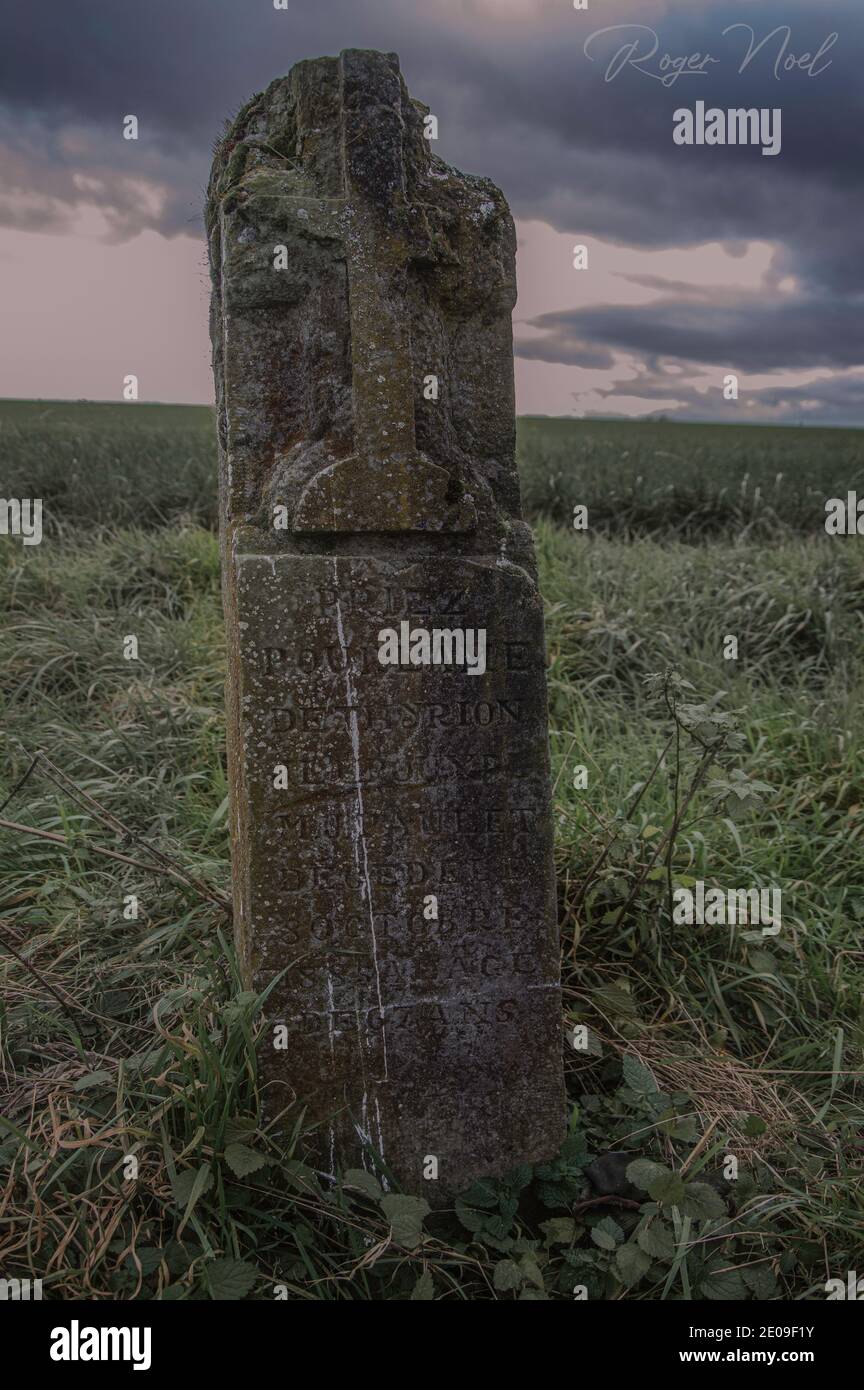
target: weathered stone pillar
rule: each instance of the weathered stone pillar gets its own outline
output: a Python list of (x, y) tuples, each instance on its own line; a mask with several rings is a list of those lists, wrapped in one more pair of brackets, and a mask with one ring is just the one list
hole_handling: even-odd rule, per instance
[(515, 300), (514, 229), (503, 195), (488, 180), (455, 172), (429, 151), (421, 106), (409, 99), (395, 55), (346, 50), (340, 57), (304, 61), (244, 107), (217, 149), (209, 192), (208, 229), (213, 280), (212, 328), (221, 460), (221, 521), (229, 661), (228, 726), (236, 937), (250, 987), (268, 992), (261, 1067), (270, 1114), (299, 1098), (318, 1127), (319, 1162), (326, 1168), (383, 1162), (401, 1184), (434, 1200), (480, 1176), (553, 1154), (563, 1137), (564, 1117), (543, 627), (530, 534), (521, 519), (515, 462), (511, 311)]

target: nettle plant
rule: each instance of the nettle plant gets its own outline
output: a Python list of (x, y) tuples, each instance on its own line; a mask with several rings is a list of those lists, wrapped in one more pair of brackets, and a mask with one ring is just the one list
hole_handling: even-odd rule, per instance
[[(502, 1178), (477, 1181), (454, 1205), (460, 1235), (451, 1225), (446, 1238), (451, 1252), (494, 1259), (491, 1275), (494, 1291), (523, 1300), (562, 1298), (602, 1299), (640, 1294), (675, 1299), (741, 1299), (777, 1297), (777, 1281), (766, 1259), (739, 1266), (735, 1215), (757, 1196), (753, 1177), (742, 1173), (732, 1187), (717, 1165), (725, 1145), (697, 1143), (698, 1131), (691, 1096), (661, 1090), (651, 1070), (631, 1054), (606, 1064), (620, 1076), (619, 1085), (602, 1094), (586, 1095), (572, 1113), (571, 1133), (557, 1156), (549, 1162), (518, 1167)], [(681, 1150), (682, 1157), (667, 1163), (643, 1156), (646, 1133), (664, 1137), (670, 1152)], [(619, 1146), (608, 1152), (610, 1135)]]
[[(778, 1285), (763, 1262), (754, 1274), (738, 1265), (736, 1214), (756, 1197), (756, 1183), (749, 1173), (741, 1173), (734, 1183), (727, 1181), (721, 1164), (728, 1146), (716, 1138), (709, 1144), (699, 1140), (700, 1127), (688, 1092), (662, 1090), (650, 1069), (632, 1055), (607, 1060), (601, 1081), (620, 1074), (620, 1083), (603, 1092), (582, 1096), (579, 1121), (587, 1145), (606, 1152), (586, 1165), (583, 1174), (591, 1182), (588, 1199), (574, 1206), (574, 1242), (566, 1253), (566, 1263), (581, 1296), (593, 1299), (640, 1293), (674, 1299), (740, 1299), (773, 1296)], [(668, 1162), (644, 1154), (649, 1136), (661, 1144), (651, 1143)], [(750, 1116), (743, 1126), (748, 1135), (762, 1122)]]
[[(733, 822), (760, 808), (772, 788), (733, 764), (745, 745), (735, 714), (720, 708), (726, 691), (717, 691), (709, 700), (697, 702), (695, 687), (672, 669), (644, 678), (648, 698), (669, 723), (668, 737), (648, 777), (634, 788), (636, 798), (614, 818), (602, 849), (590, 867), (570, 911), (578, 922), (583, 910), (593, 917), (599, 912), (602, 924), (622, 925), (633, 909), (655, 911), (665, 904), (671, 917), (675, 885), (691, 886), (695, 879), (675, 870), (676, 851), (683, 836), (691, 833), (700, 822), (720, 814)], [(636, 816), (649, 791), (665, 775), (670, 803), (664, 826)]]

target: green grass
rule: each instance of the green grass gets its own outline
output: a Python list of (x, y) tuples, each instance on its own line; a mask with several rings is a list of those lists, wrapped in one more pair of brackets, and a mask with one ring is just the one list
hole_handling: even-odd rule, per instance
[[(591, 531), (620, 538), (635, 535), (701, 540), (725, 533), (740, 539), (774, 540), (779, 534), (812, 534), (823, 526), (825, 500), (856, 489), (864, 495), (864, 443), (860, 430), (785, 428), (527, 418), (518, 421), (517, 440), (525, 510), (532, 517), (546, 517), (569, 527), (575, 504), (588, 505)], [(48, 533), (78, 525), (152, 526), (191, 520), (208, 527), (217, 524), (215, 422), (211, 408), (127, 403), (0, 401), (3, 496), (42, 497)]]
[[(426, 1215), (421, 1236), (410, 1235), (411, 1214), (351, 1178), (331, 1189), (303, 1164), (302, 1109), (291, 1137), (258, 1127), (254, 1004), (237, 979), (226, 914), (173, 879), (92, 853), (95, 844), (143, 860), (142, 835), (218, 890), (228, 885), (219, 560), (213, 517), (211, 414), (168, 407), (54, 406), (8, 403), (0, 409), (0, 438), (14, 440), (0, 493), (20, 496), (8, 479), (36, 479), (58, 512), (40, 548), (0, 538), (0, 803), (39, 750), (132, 833), (118, 838), (37, 767), (1, 816), (65, 837), (65, 845), (0, 829), (0, 1114), (0, 1275), (43, 1277), (46, 1298), (272, 1298), (279, 1283), (292, 1299), (571, 1299), (578, 1284), (593, 1298), (824, 1298), (824, 1282), (861, 1266), (864, 1183), (861, 1179), (864, 877), (861, 703), (864, 561), (856, 538), (826, 539), (813, 491), (847, 492), (860, 448), (855, 433), (521, 422), (526, 492), (536, 511), (557, 515), (538, 483), (550, 452), (592, 509), (589, 535), (542, 520), (536, 534), (547, 621), (566, 1026), (588, 1025), (589, 1051), (565, 1049), (573, 1133), (560, 1161), (475, 1190), (457, 1211)], [(720, 754), (715, 778), (741, 769), (766, 787), (755, 810), (737, 819), (705, 788), (679, 834), (671, 872), (725, 887), (772, 884), (783, 889), (783, 933), (771, 939), (733, 927), (674, 927), (668, 917), (665, 867), (638, 884), (670, 819), (672, 755), (631, 810), (673, 729), (667, 713), (648, 697), (647, 676), (671, 668), (738, 718), (743, 747)], [(627, 497), (655, 444), (692, 440), (701, 465), (680, 472), (676, 508), (663, 509), (666, 471), (625, 536), (593, 529), (611, 486)], [(661, 1197), (596, 1203), (608, 1150), (658, 1162), (685, 1182), (659, 1175)], [(773, 532), (757, 509), (745, 523), (717, 500), (745, 462), (753, 479), (785, 471), (784, 520)], [(90, 463), (72, 488), (61, 463), (74, 451)], [(719, 1176), (728, 1154), (739, 1159), (739, 1181), (724, 1184)], [(594, 878), (585, 880), (614, 828), (613, 851)], [(139, 636), (140, 661), (123, 660), (123, 637)], [(681, 758), (685, 781), (699, 755), (685, 738)], [(723, 637), (739, 636), (738, 662), (723, 660)], [(139, 1158), (138, 1180), (124, 1181), (123, 1159)], [(124, 915), (130, 894), (140, 899), (137, 920)], [(588, 768), (588, 788), (573, 787), (578, 766)]]
[(116, 404), (27, 401), (0, 401), (0, 479), (3, 496), (43, 499), (43, 530), (52, 537), (78, 528), (100, 526), (158, 526), (189, 519), (209, 528), (217, 523), (215, 418), (211, 408), (137, 403)]
[(638, 422), (557, 420), (532, 418), (519, 421), (518, 452), (526, 511), (571, 525), (574, 504), (587, 505), (592, 533), (604, 531), (618, 538), (631, 534), (703, 540), (725, 532), (742, 540), (771, 540), (788, 533), (812, 534), (824, 525), (826, 499), (864, 488), (864, 438), (858, 430)]

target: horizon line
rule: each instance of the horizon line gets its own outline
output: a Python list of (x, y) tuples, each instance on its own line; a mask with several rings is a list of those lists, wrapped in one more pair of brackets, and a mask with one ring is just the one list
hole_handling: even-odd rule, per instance
[[(691, 425), (714, 426), (722, 428), (811, 429), (863, 430), (864, 424), (840, 423), (825, 421), (777, 421), (761, 419), (723, 420), (712, 418), (683, 418), (661, 413), (631, 416), (617, 415), (557, 415), (529, 412), (516, 414), (515, 420), (543, 420), (585, 424), (663, 424), (684, 426)], [(215, 402), (137, 401), (110, 400), (84, 397), (67, 398), (19, 397), (0, 397), (0, 408), (7, 404), (115, 406), (124, 408), (147, 407), (216, 410)]]

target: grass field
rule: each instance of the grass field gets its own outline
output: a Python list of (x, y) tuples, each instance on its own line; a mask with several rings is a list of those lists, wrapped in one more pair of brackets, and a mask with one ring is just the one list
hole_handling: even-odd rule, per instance
[[(0, 402), (0, 495), (44, 498), (45, 538), (37, 548), (0, 536), (0, 798), (2, 819), (46, 831), (51, 840), (0, 826), (0, 1275), (43, 1278), (45, 1298), (572, 1299), (577, 1288), (593, 1299), (825, 1299), (825, 1281), (864, 1267), (864, 1129), (862, 651), (864, 571), (860, 539), (824, 535), (824, 500), (864, 485), (864, 435), (850, 431), (522, 420), (518, 448), (526, 503), (535, 525), (547, 624), (566, 1018), (563, 1023), (572, 1133), (556, 1161), (475, 1186), (451, 1212), (434, 1213), (353, 1173), (333, 1188), (303, 1162), (302, 1111), (290, 1142), (258, 1126), (254, 1050), (256, 1004), (236, 978), (228, 915), (204, 893), (228, 886), (221, 624), (212, 415), (203, 408)], [(713, 886), (782, 888), (782, 932), (672, 923), (669, 890), (699, 879)], [(197, 888), (143, 868), (147, 840), (196, 876)], [(589, 506), (587, 534), (568, 526), (575, 503)], [(82, 792), (129, 829), (106, 829)], [(123, 660), (123, 638), (138, 635), (139, 661)], [(738, 660), (722, 656), (727, 635), (739, 637)], [(575, 1051), (567, 1039), (581, 1024), (588, 1047)]]

